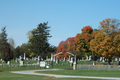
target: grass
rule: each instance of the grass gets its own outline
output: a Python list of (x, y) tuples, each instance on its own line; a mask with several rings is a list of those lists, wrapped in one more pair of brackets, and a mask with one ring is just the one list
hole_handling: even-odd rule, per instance
[(112, 70), (114, 71), (110, 70), (112, 71), (106, 70), (63, 70), (61, 71), (38, 71), (35, 73), (40, 73), (51, 74), (64, 75), (69, 75), (82, 76), (90, 76), (103, 77), (120, 77), (119, 73), (120, 75), (120, 71)]
[[(78, 78), (61, 78), (51, 77), (43, 76), (31, 75), (27, 75), (19, 74), (9, 73), (12, 71), (17, 71), (26, 70), (24, 69), (3, 69), (3, 72), (0, 72), (0, 80), (74, 80), (72, 79), (77, 80), (88, 80), (88, 79), (83, 79), (81, 78), (82, 79)], [(90, 79), (89, 80), (99, 80), (101, 79)], [(30, 68), (30, 70), (31, 70), (31, 69)]]
[[(14, 71), (29, 70), (40, 70), (39, 64), (38, 66), (34, 67), (36, 66), (32, 66), (28, 67), (26, 66), (13, 68), (7, 67), (2, 68), (0, 65), (0, 71), (1, 69), (0, 74), (0, 80), (40, 80), (38, 79), (43, 80), (49, 80), (47, 79), (52, 80), (73, 80), (73, 78), (60, 78), (50, 77), (42, 76), (30, 75), (14, 74), (9, 72)], [(38, 72), (39, 73), (46, 73), (51, 74), (66, 75), (71, 75), (86, 76), (95, 76), (110, 77), (119, 77), (120, 71), (114, 71), (116, 70), (111, 71), (110, 69), (110, 71), (106, 70), (64, 70), (62, 71), (52, 71)], [(69, 63), (60, 61), (59, 64), (55, 64), (57, 63), (53, 62), (53, 68), (59, 69), (68, 68), (72, 68)], [(85, 64), (88, 65), (92, 65), (92, 61), (87, 61), (85, 62), (81, 61), (77, 63), (81, 65)], [(87, 79), (84, 79), (80, 78), (82, 79), (78, 78), (74, 78), (74, 80), (89, 80)], [(37, 63), (37, 61), (30, 61), (29, 60), (30, 64)], [(20, 64), (15, 62), (16, 61), (11, 61), (11, 64)], [(51, 62), (48, 61), (47, 63), (49, 63), (49, 67), (52, 68)], [(104, 63), (100, 62), (95, 63), (97, 64), (104, 65), (102, 64)], [(99, 79), (89, 79), (90, 80), (101, 80)], [(25, 65), (27, 62), (29, 61), (25, 61)], [(1, 60), (0, 63), (1, 64), (2, 64)], [(64, 63), (64, 65), (61, 64)], [(44, 69), (43, 67), (42, 69)]]

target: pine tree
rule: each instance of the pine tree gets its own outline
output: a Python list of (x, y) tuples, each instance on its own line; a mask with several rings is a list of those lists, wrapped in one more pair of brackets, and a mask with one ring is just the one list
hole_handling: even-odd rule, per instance
[(32, 30), (31, 32), (30, 30), (29, 41), (29, 45), (31, 52), (35, 53), (37, 55), (35, 56), (41, 55), (44, 59), (47, 53), (48, 48), (49, 50), (49, 46), (48, 39), (51, 37), (49, 32), (51, 31), (47, 29), (51, 28), (47, 26), (48, 22), (46, 24), (45, 22), (43, 23), (38, 24), (38, 27), (37, 28)]

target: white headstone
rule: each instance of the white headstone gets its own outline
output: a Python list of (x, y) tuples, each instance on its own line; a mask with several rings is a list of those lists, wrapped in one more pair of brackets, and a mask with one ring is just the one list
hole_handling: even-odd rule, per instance
[(100, 57), (100, 61), (102, 61), (102, 57)]
[(64, 56), (64, 61), (66, 61), (66, 58)]
[(51, 61), (53, 61), (53, 54), (51, 52)]
[(20, 60), (20, 66), (23, 66), (24, 64), (24, 62)]
[(40, 67), (45, 67), (45, 62), (43, 61), (40, 62)]
[(9, 62), (8, 60), (7, 65), (10, 65), (10, 61)]
[(102, 61), (103, 62), (105, 62), (105, 58), (103, 56)]
[(89, 60), (91, 60), (91, 57), (93, 56), (89, 56)]
[(26, 56), (24, 52), (24, 61), (26, 58)]
[(86, 56), (86, 60), (89, 60), (89, 58), (90, 57)]

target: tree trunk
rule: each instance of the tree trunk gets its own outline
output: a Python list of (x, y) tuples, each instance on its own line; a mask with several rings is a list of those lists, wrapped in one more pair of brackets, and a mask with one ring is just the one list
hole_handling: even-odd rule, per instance
[(118, 65), (120, 65), (120, 59), (118, 57)]
[(108, 59), (108, 64), (111, 65), (111, 59)]
[(119, 60), (118, 65), (120, 65), (120, 61)]

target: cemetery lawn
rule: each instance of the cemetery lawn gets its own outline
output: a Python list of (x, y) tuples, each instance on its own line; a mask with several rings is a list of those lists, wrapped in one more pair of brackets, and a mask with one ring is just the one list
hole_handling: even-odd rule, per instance
[(64, 75), (68, 75), (81, 76), (88, 76), (101, 77), (120, 77), (119, 73), (120, 75), (120, 70), (61, 70), (59, 71), (36, 71), (36, 73), (40, 73), (51, 74)]
[[(30, 75), (25, 75), (21, 74), (9, 73), (12, 71), (20, 71), (25, 69), (2, 69), (2, 72), (0, 72), (0, 80), (74, 80), (72, 79), (79, 80), (88, 80), (88, 79), (78, 78), (60, 78), (52, 77), (44, 76)], [(101, 80), (99, 79), (89, 79), (90, 80)], [(58, 70), (58, 72), (59, 72), (59, 71)]]

